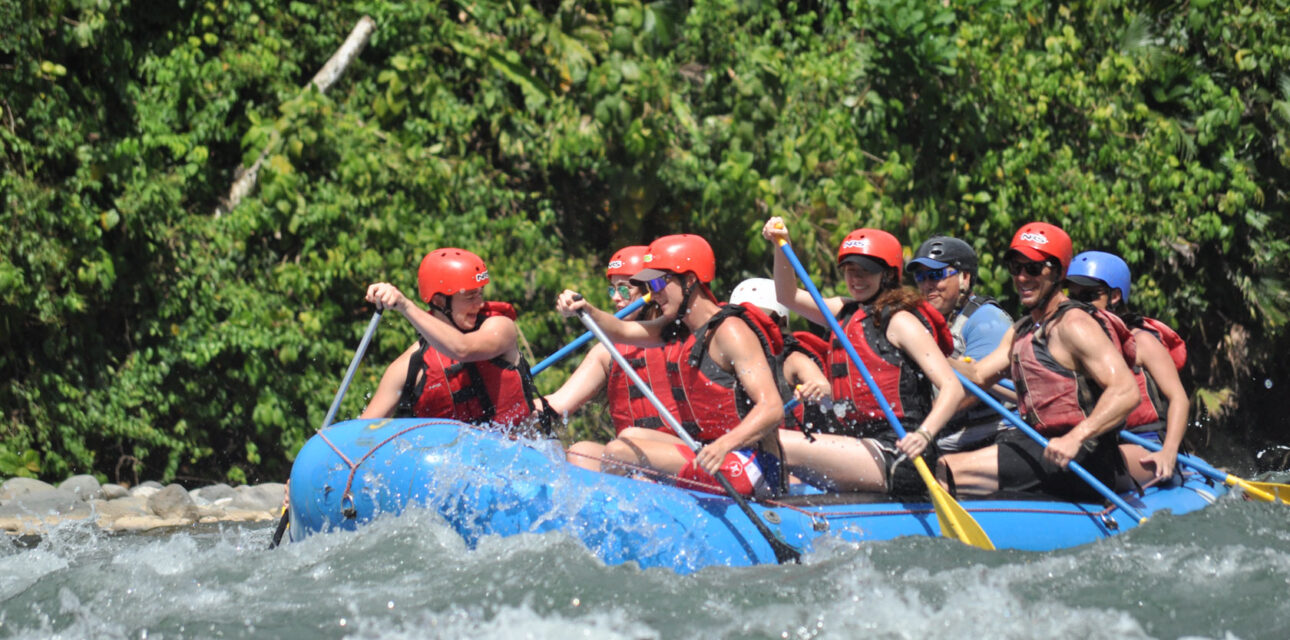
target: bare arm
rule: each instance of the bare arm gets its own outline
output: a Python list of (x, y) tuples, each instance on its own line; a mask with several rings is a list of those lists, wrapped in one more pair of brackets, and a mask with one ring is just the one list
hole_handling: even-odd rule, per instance
[(366, 299), (381, 309), (394, 309), (400, 312), (433, 348), (452, 359), (464, 362), (482, 361), (505, 355), (507, 360), (513, 363), (518, 361), (518, 349), (516, 345), (519, 330), (510, 318), (499, 316), (487, 317), (477, 330), (465, 334), (448, 322), (436, 317), (417, 306), (392, 284), (378, 283), (369, 287)]
[(813, 359), (801, 352), (793, 351), (784, 361), (784, 375), (787, 382), (796, 389), (796, 396), (805, 401), (812, 402), (819, 402), (822, 398), (831, 397), (832, 390), (830, 381)]
[(946, 358), (940, 350), (935, 340), (918, 319), (908, 312), (898, 312), (892, 317), (887, 330), (887, 339), (913, 360), (939, 391), (934, 400), (931, 409), (919, 428), (928, 432), (928, 438), (910, 433), (898, 443), (898, 447), (910, 457), (919, 455), (953, 415), (965, 394), (963, 388)]
[(1166, 420), (1166, 431), (1161, 451), (1152, 453), (1144, 457), (1142, 461), (1153, 465), (1157, 477), (1168, 478), (1172, 476), (1176, 462), (1177, 454), (1184, 436), (1190, 409), (1190, 401), (1169, 353), (1156, 337), (1146, 331), (1136, 331), (1135, 335), (1137, 342), (1137, 360), (1155, 380), (1159, 390), (1169, 402)]
[(557, 310), (566, 317), (575, 317), (579, 310), (586, 310), (591, 318), (613, 342), (642, 347), (653, 347), (662, 345), (662, 329), (670, 321), (662, 318), (643, 321), (630, 321), (618, 319), (611, 313), (598, 309), (592, 305), (579, 294), (571, 290), (566, 290), (557, 297)]
[(710, 355), (722, 368), (735, 374), (754, 404), (735, 428), (705, 446), (696, 457), (696, 463), (710, 473), (714, 473), (729, 452), (754, 445), (773, 432), (783, 417), (782, 400), (779, 394), (773, 372), (764, 354), (759, 340), (743, 322), (722, 322), (717, 329), (710, 348)]
[[(1049, 446), (1045, 451), (1045, 458), (1065, 468), (1069, 462), (1078, 452), (1083, 443), (1119, 426), (1141, 399), (1135, 379), (1121, 352), (1106, 335), (1096, 319), (1082, 311), (1070, 311), (1052, 326), (1052, 335), (1075, 362), (1077, 368), (1083, 371), (1105, 390), (1090, 413), (1065, 435), (1050, 440)], [(1060, 360), (1061, 356), (1054, 347), (1054, 356)]]
[[(796, 271), (778, 246), (781, 240), (785, 242), (789, 241), (788, 229), (780, 217), (772, 217), (763, 226), (763, 236), (775, 246), (773, 275), (775, 283), (777, 300), (794, 312), (817, 325), (824, 326), (828, 324), (808, 291), (798, 288)], [(840, 297), (824, 298), (826, 305), (834, 317), (841, 310), (843, 303)]]
[(377, 389), (366, 407), (359, 417), (361, 419), (386, 418), (393, 416), (400, 398), (409, 368), (410, 359), (420, 345), (414, 343), (389, 365), (383, 375)]
[(1005, 377), (1008, 373), (1011, 363), (1010, 359), (1013, 342), (1015, 335), (1014, 330), (1010, 328), (1005, 333), (998, 346), (989, 354), (979, 360), (973, 361), (954, 359), (949, 361), (950, 365), (974, 383), (982, 387), (989, 387)]
[(585, 358), (560, 388), (553, 393), (545, 396), (547, 402), (555, 412), (563, 416), (575, 411), (597, 394), (607, 383), (611, 357), (603, 345), (596, 344), (589, 351)]

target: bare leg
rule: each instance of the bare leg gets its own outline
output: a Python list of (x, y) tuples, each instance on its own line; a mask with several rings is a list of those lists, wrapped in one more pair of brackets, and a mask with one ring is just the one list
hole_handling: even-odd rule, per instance
[(784, 453), (784, 462), (794, 475), (813, 484), (842, 491), (886, 492), (885, 470), (869, 448), (860, 439), (830, 434), (815, 434), (815, 442), (808, 441), (801, 432), (781, 430), (780, 438)]
[(947, 489), (945, 469), (949, 470), (953, 476), (956, 493), (960, 495), (977, 496), (992, 494), (999, 490), (998, 449), (997, 444), (972, 451), (944, 455), (938, 462), (938, 477), (943, 487)]
[[(1141, 459), (1150, 454), (1150, 451), (1138, 445), (1130, 444), (1122, 444), (1118, 446), (1124, 459), (1129, 474), (1138, 485), (1144, 485), (1155, 480), (1155, 467), (1143, 465)], [(1122, 482), (1117, 490), (1124, 491), (1136, 489), (1127, 482)]]
[(644, 466), (669, 474), (675, 474), (687, 463), (687, 459), (678, 451), (676, 445), (682, 444), (678, 438), (672, 437), (670, 441), (663, 439), (636, 439), (620, 437), (605, 445), (602, 467), (603, 472), (621, 475), (625, 475), (630, 471), (630, 467), (614, 464), (620, 462), (633, 466)]
[(601, 458), (605, 449), (605, 445), (589, 441), (580, 441), (571, 446), (566, 455), (566, 460), (575, 466), (593, 471), (601, 471)]

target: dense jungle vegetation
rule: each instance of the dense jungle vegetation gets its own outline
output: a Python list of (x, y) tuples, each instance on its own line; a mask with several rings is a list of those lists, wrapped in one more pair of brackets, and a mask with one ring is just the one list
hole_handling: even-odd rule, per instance
[[(795, 225), (797, 249), (824, 282), (836, 282), (831, 253), (855, 226), (885, 227), (912, 247), (935, 232), (963, 236), (982, 253), (984, 288), (1016, 309), (999, 257), (1016, 226), (1033, 219), (1061, 224), (1081, 249), (1118, 251), (1134, 268), (1133, 303), (1180, 328), (1192, 353), (1184, 378), (1195, 397), (1196, 443), (1221, 430), (1264, 443), (1288, 440), (1280, 393), (1290, 381), (1288, 318), (1290, 133), (1290, 18), (1287, 3), (996, 0), (696, 1), (280, 2), (276, 0), (0, 0), (0, 409), (0, 473), (61, 477), (77, 471), (118, 478), (281, 480), (294, 453), (319, 424), (372, 311), (361, 300), (366, 283), (386, 279), (413, 293), (419, 258), (437, 246), (464, 246), (486, 257), (493, 277), (487, 296), (516, 303), (534, 363), (581, 332), (551, 309), (559, 289), (579, 288), (603, 305), (603, 266), (612, 249), (673, 232), (702, 233), (719, 252), (718, 292), (769, 270), (771, 255), (758, 230), (767, 215), (783, 215)], [(389, 317), (344, 403), (341, 417), (356, 415), (386, 364), (414, 338), (406, 322)], [(371, 41), (326, 94), (303, 88), (364, 14), (377, 22)], [(258, 186), (231, 212), (223, 204), (230, 183), (265, 151)], [(538, 376), (551, 391), (577, 359)]]

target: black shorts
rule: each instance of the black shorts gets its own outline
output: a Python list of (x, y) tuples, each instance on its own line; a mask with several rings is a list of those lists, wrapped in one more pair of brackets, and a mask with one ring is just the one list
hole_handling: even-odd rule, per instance
[[(913, 462), (902, 454), (896, 447), (897, 438), (893, 432), (876, 437), (868, 437), (860, 440), (883, 469), (886, 476), (888, 496), (905, 498), (924, 498), (928, 496), (927, 487), (918, 472)], [(934, 469), (941, 452), (933, 443), (924, 450), (922, 456), (930, 469)]]
[[(1042, 492), (1057, 497), (1075, 500), (1101, 502), (1102, 496), (1071, 470), (1062, 468), (1043, 458), (1044, 447), (1019, 430), (1013, 429), (997, 437), (999, 486), (1000, 492)], [(1118, 436), (1113, 432), (1086, 443), (1074, 459), (1097, 479), (1109, 487), (1115, 487), (1119, 477), (1125, 473), (1125, 464), (1118, 447)]]

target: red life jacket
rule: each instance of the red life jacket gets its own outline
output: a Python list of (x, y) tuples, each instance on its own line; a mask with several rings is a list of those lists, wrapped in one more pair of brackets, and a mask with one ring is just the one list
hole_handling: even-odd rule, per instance
[[(798, 331), (784, 337), (784, 349), (776, 357), (776, 375), (781, 398), (786, 401), (793, 397), (796, 390), (790, 385), (785, 372), (785, 364), (788, 357), (794, 353), (801, 353), (811, 359), (823, 372), (828, 350), (828, 342), (812, 333)], [(809, 406), (805, 403), (798, 403), (791, 411), (785, 414), (782, 428), (801, 431), (805, 425), (823, 425), (825, 418), (817, 406)]]
[[(1138, 384), (1141, 400), (1139, 404), (1126, 420), (1126, 427), (1136, 432), (1158, 431), (1164, 429), (1169, 407), (1168, 399), (1159, 390), (1157, 382), (1147, 369), (1130, 362), (1134, 368), (1135, 378)], [(1133, 323), (1132, 330), (1135, 334), (1140, 331), (1155, 337), (1169, 350), (1171, 358), (1177, 368), (1181, 369), (1186, 359), (1186, 348), (1179, 335), (1161, 321), (1140, 316)]]
[(1187, 361), (1187, 349), (1184, 341), (1170, 326), (1156, 319), (1147, 317), (1140, 317), (1138, 322), (1133, 323), (1132, 329), (1147, 331), (1156, 337), (1168, 351), (1177, 369), (1181, 371)]
[[(652, 428), (670, 431), (653, 405), (615, 362), (611, 364), (607, 382), (607, 396), (611, 417), (616, 434), (628, 427)], [(619, 350), (633, 369), (651, 389), (668, 389), (665, 354), (662, 348), (643, 348), (620, 344)], [(678, 411), (671, 393), (659, 393), (654, 393), (674, 417)]]
[[(522, 422), (532, 413), (534, 391), (526, 362), (521, 354), (519, 363), (513, 365), (500, 356), (485, 361), (459, 362), (437, 351), (422, 338), (419, 350), (412, 355), (397, 415), (436, 418), (447, 418), (474, 424), (496, 424), (512, 426)], [(486, 302), (478, 317), (475, 330), (489, 317), (500, 315), (515, 319), (515, 311), (509, 303)]]
[(758, 338), (772, 370), (776, 355), (783, 347), (783, 339), (776, 324), (759, 309), (748, 304), (724, 305), (698, 332), (668, 343), (663, 347), (666, 357), (666, 372), (677, 407), (677, 419), (691, 436), (702, 443), (711, 442), (736, 427), (753, 404), (735, 375), (722, 369), (709, 355), (709, 345), (718, 326), (728, 318), (737, 317), (746, 323)]
[(1049, 350), (1047, 328), (1069, 310), (1080, 309), (1098, 320), (1103, 330), (1131, 367), (1136, 358), (1136, 344), (1131, 332), (1116, 315), (1084, 303), (1069, 300), (1062, 303), (1049, 319), (1037, 326), (1029, 317), (1024, 317), (1014, 325), (1015, 336), (1011, 354), (1011, 372), (1018, 396), (1018, 410), (1039, 433), (1048, 437), (1057, 437), (1067, 433), (1091, 412), (1103, 390), (1086, 375), (1067, 368), (1058, 363)]
[[(904, 424), (920, 423), (931, 409), (931, 384), (913, 361), (887, 339), (885, 330), (880, 330), (870, 307), (853, 300), (842, 307), (837, 317), (840, 325), (895, 415)], [(858, 437), (868, 437), (889, 432), (890, 428), (873, 393), (851, 361), (840, 341), (834, 336), (828, 355), (829, 375), (832, 382), (834, 402), (847, 401), (847, 411), (842, 420), (843, 434)], [(953, 351), (953, 339), (941, 314), (925, 302), (921, 302), (913, 314), (931, 333), (944, 355)]]

